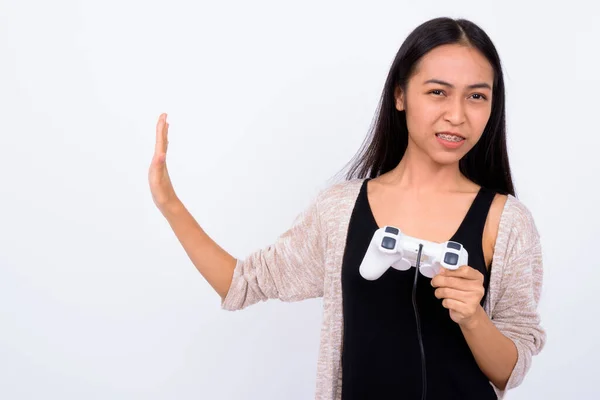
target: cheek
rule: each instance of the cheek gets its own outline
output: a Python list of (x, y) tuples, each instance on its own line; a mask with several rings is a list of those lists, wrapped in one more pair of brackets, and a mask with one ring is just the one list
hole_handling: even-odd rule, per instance
[(411, 103), (412, 105), (407, 111), (406, 115), (409, 134), (415, 138), (429, 136), (434, 133), (434, 127), (441, 114), (441, 107), (431, 102), (420, 102), (419, 104)]
[(477, 137), (477, 140), (481, 136), (489, 120), (491, 110), (487, 109), (481, 109), (477, 110), (473, 110), (470, 115), (469, 119), (471, 123), (472, 134)]

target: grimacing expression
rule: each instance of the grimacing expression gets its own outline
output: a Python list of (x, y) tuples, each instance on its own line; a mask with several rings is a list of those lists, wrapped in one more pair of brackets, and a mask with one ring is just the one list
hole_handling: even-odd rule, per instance
[(423, 152), (439, 164), (457, 163), (479, 140), (491, 115), (492, 95), (494, 76), (493, 68), (489, 62), (477, 49), (466, 45), (452, 44), (436, 47), (422, 57), (407, 84), (405, 93), (399, 88), (395, 89), (396, 107), (399, 111), (405, 111), (409, 137), (409, 146), (416, 146), (416, 150)]

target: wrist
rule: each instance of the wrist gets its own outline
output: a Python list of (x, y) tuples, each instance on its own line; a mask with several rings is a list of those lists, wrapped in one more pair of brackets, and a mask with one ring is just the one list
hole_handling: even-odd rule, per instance
[(160, 211), (163, 215), (164, 216), (168, 218), (169, 216), (178, 214), (179, 213), (184, 209), (183, 203), (177, 198), (173, 200), (166, 203), (162, 204), (158, 207)]
[(471, 331), (475, 330), (482, 325), (488, 317), (485, 311), (481, 305), (478, 305), (476, 312), (467, 320), (460, 324), (461, 329), (464, 331)]

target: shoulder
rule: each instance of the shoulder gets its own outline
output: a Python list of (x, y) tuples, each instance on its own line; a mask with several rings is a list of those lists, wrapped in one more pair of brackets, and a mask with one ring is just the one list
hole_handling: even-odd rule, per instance
[(346, 180), (339, 182), (330, 182), (326, 184), (324, 188), (319, 189), (319, 192), (317, 196), (317, 201), (319, 204), (320, 208), (337, 207), (343, 206), (345, 204), (354, 204), (354, 203), (365, 179), (355, 178), (354, 179)]
[(353, 179), (335, 182), (329, 182), (316, 189), (316, 193), (313, 197), (313, 210), (320, 220), (321, 228), (328, 232), (331, 231), (336, 231), (343, 225), (342, 221), (349, 219), (355, 204), (364, 179), (355, 178)]
[(505, 198), (500, 217), (497, 238), (497, 242), (503, 243), (508, 249), (508, 251), (518, 251), (530, 248), (539, 244), (539, 234), (535, 220), (532, 211), (521, 201), (512, 195), (502, 196)]
[(508, 199), (508, 196), (496, 193), (491, 203), (485, 225), (484, 236), (484, 251), (487, 250), (493, 255), (500, 227), (500, 221)]

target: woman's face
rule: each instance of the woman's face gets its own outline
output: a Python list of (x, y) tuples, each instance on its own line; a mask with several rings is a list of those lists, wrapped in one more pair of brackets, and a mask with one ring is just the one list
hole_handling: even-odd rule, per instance
[(477, 49), (463, 45), (452, 44), (437, 47), (422, 57), (407, 85), (405, 94), (398, 88), (396, 92), (396, 109), (405, 111), (409, 136), (409, 149), (423, 152), (437, 163), (446, 164), (458, 162), (479, 140), (490, 116), (494, 74), (492, 66)]

